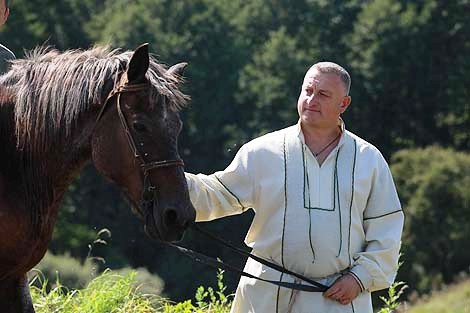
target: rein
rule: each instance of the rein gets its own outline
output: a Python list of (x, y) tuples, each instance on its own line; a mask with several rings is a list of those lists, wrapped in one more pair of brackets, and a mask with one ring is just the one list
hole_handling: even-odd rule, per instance
[(198, 232), (222, 245), (227, 247), (234, 252), (240, 255), (251, 258), (270, 268), (285, 274), (288, 274), (308, 283), (312, 285), (308, 285), (300, 283), (293, 283), (280, 281), (276, 281), (264, 279), (245, 272), (243, 270), (219, 260), (181, 246), (170, 243), (165, 243), (168, 245), (175, 248), (180, 252), (197, 262), (205, 264), (214, 268), (220, 268), (240, 274), (242, 276), (259, 280), (281, 287), (308, 292), (325, 292), (329, 287), (323, 284), (317, 282), (303, 275), (291, 271), (279, 265), (260, 257), (245, 251), (218, 237), (202, 229), (194, 223), (190, 226)]

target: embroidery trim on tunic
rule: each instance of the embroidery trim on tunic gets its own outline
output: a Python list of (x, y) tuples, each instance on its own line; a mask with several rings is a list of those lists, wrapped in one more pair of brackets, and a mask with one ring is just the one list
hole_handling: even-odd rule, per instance
[(354, 272), (350, 271), (348, 273), (354, 276), (360, 284), (361, 290), (361, 291), (365, 291), (365, 287), (363, 283), (360, 279)]
[(351, 236), (352, 216), (352, 207), (354, 195), (354, 187), (355, 169), (356, 165), (357, 147), (357, 143), (355, 138), (354, 140), (354, 154), (353, 158), (352, 177), (351, 196), (349, 208), (349, 225), (348, 246), (348, 251), (349, 266), (350, 268), (352, 264), (351, 259), (350, 247), (351, 249)]
[[(332, 202), (332, 209), (323, 208), (319, 207), (312, 207), (311, 203), (310, 190), (310, 182), (307, 167), (308, 169), (307, 160), (305, 156), (305, 152), (308, 148), (305, 144), (301, 143), (302, 145), (302, 155), (303, 169), (304, 177), (303, 192), (303, 196), (304, 208), (310, 210), (332, 211), (336, 210), (335, 209), (335, 204), (334, 197), (333, 195)], [(334, 175), (332, 178), (332, 182), (333, 188), (333, 190), (335, 186)], [(306, 194), (307, 190), (309, 190), (308, 195), (308, 201), (306, 201), (307, 199)]]
[(340, 147), (337, 152), (336, 159), (335, 158), (334, 179), (334, 188), (333, 193), (334, 197), (334, 201), (338, 200), (338, 205), (339, 225), (340, 234), (339, 237), (339, 248), (338, 253), (336, 257), (338, 258), (340, 256), (342, 248), (342, 220), (341, 207), (339, 191), (339, 187), (338, 172), (337, 167), (339, 155), (341, 148), (342, 147)]
[[(316, 258), (315, 251), (313, 245), (311, 233), (312, 229), (311, 216), (311, 210), (315, 209), (323, 211), (335, 211), (336, 207), (336, 199), (338, 202), (339, 229), (339, 248), (338, 253), (336, 257), (340, 256), (342, 248), (342, 228), (341, 205), (339, 191), (338, 166), (338, 160), (340, 152), (342, 147), (340, 146), (336, 152), (335, 161), (332, 180), (333, 188), (332, 209), (328, 209), (316, 207), (312, 207), (311, 202), (310, 191), (310, 187), (307, 161), (305, 155), (305, 151), (306, 147), (302, 143), (303, 147), (302, 150), (302, 154), (304, 177), (304, 189), (303, 193), (304, 203), (304, 208), (310, 210), (308, 211), (309, 217), (309, 244), (312, 252), (313, 258), (312, 263), (314, 263)], [(308, 202), (306, 205), (306, 192), (308, 190)]]
[[(284, 262), (284, 247), (285, 229), (287, 209), (287, 162), (286, 139), (286, 135), (285, 133), (283, 140), (283, 146), (284, 168), (284, 210), (283, 225), (281, 243), (281, 262), (283, 267), (285, 267)], [(280, 312), (279, 311), (279, 309), (280, 287), (278, 285), (276, 300), (276, 313)], [(282, 281), (284, 273), (281, 273), (279, 280), (280, 281)]]
[(239, 205), (242, 209), (243, 212), (245, 212), (245, 211), (250, 208), (243, 206), (243, 205), (237, 196), (222, 182), (220, 178), (215, 175), (214, 176), (219, 183), (236, 199)]
[(311, 231), (312, 227), (311, 218), (311, 210), (308, 210), (309, 218), (309, 242), (313, 257), (312, 263), (314, 263), (316, 257), (315, 252), (312, 241)]
[(402, 212), (402, 209), (401, 209), (387, 213), (377, 216), (371, 217), (366, 217), (363, 219), (364, 221), (367, 220), (376, 219), (380, 218), (393, 214), (400, 212)]

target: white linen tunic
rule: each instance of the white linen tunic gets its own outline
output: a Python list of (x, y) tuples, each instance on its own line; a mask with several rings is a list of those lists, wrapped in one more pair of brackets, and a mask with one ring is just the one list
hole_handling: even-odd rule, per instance
[[(294, 291), (242, 276), (239, 282), (231, 312), (242, 313), (252, 312), (261, 313), (281, 312), (310, 313), (349, 312), (372, 313), (370, 292), (389, 287), (396, 275), (401, 235), (404, 217), (388, 165), (378, 150), (373, 146), (345, 129), (337, 146), (320, 166), (306, 145), (299, 124), (287, 128), (262, 136), (242, 146), (233, 161), (225, 170), (209, 175), (186, 174), (191, 198), (197, 212), (196, 221), (204, 221), (240, 213), (249, 208), (254, 208), (255, 215), (245, 241), (255, 254), (329, 286), (345, 271), (351, 271), (362, 285), (363, 291), (351, 304), (346, 305), (324, 298), (322, 293)], [(293, 282), (294, 278), (271, 269), (249, 258), (244, 270), (263, 279)]]

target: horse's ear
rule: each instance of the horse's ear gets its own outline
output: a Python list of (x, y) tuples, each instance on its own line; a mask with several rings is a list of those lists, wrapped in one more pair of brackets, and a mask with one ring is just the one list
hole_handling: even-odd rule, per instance
[(145, 75), (149, 67), (149, 52), (148, 43), (145, 43), (137, 47), (132, 56), (128, 66), (127, 73), (127, 77), (129, 82), (141, 82), (145, 80)]
[(184, 71), (188, 64), (189, 63), (183, 62), (182, 63), (178, 63), (170, 67), (167, 71), (167, 73), (173, 76), (174, 75), (179, 76), (183, 76)]

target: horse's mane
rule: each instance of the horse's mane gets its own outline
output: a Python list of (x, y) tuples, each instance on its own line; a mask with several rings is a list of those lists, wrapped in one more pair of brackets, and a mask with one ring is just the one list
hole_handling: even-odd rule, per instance
[[(14, 89), (15, 99), (15, 118), (17, 145), (21, 149), (29, 150), (36, 155), (41, 154), (60, 139), (67, 140), (80, 117), (93, 105), (99, 104), (103, 98), (103, 91), (106, 83), (112, 78), (115, 84), (119, 82), (119, 78), (127, 66), (132, 55), (132, 51), (121, 52), (120, 50), (112, 50), (107, 47), (95, 47), (89, 50), (69, 50), (61, 53), (50, 47), (39, 47), (29, 52), (25, 59), (12, 61), (12, 67), (5, 80), (13, 83), (7, 87)], [(151, 96), (156, 97), (166, 96), (169, 109), (178, 110), (187, 102), (187, 96), (180, 92), (177, 87), (179, 78), (168, 74), (165, 67), (157, 62), (152, 56), (147, 76), (152, 86)]]
[[(72, 140), (84, 132), (77, 124), (86, 117), (91, 119), (90, 110), (96, 112), (106, 97), (106, 92), (119, 83), (121, 74), (125, 72), (133, 52), (129, 51), (112, 50), (108, 47), (97, 47), (87, 50), (72, 50), (60, 52), (50, 47), (39, 47), (27, 53), (25, 59), (13, 60), (9, 72), (0, 77), (0, 141), (6, 148), (1, 158), (4, 162), (1, 172), (9, 181), (10, 186), (17, 185), (18, 190), (31, 214), (33, 228), (40, 232), (48, 225), (48, 216), (44, 210), (56, 199), (52, 189), (53, 173), (65, 164), (58, 155), (64, 151), (79, 149), (73, 146)], [(164, 110), (179, 110), (189, 98), (177, 89), (180, 78), (167, 73), (167, 68), (159, 63), (152, 55), (147, 77), (151, 84), (150, 94), (155, 104), (163, 95), (167, 100), (158, 102), (165, 106)], [(71, 152), (69, 158), (80, 158)]]

